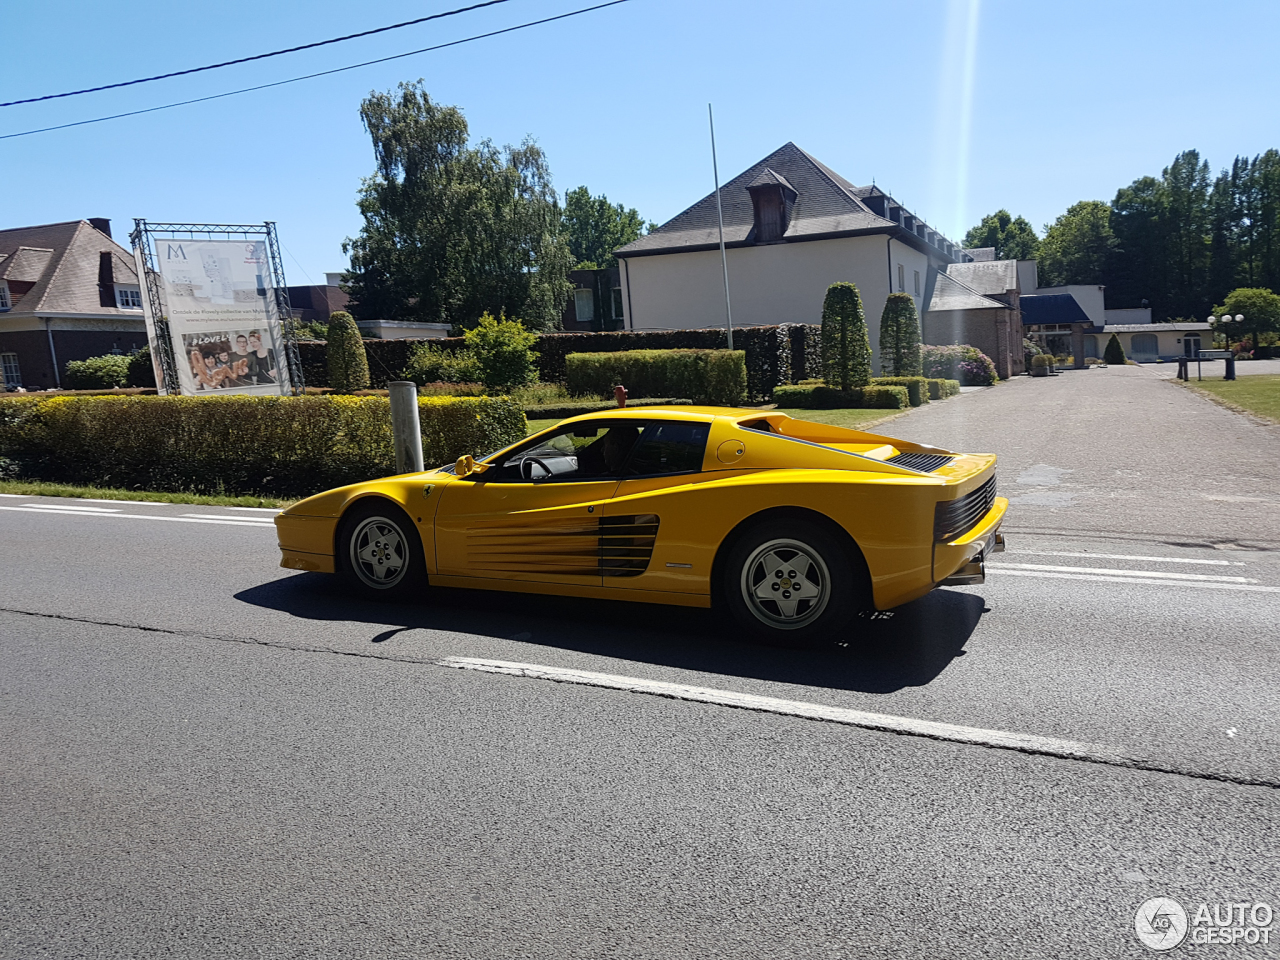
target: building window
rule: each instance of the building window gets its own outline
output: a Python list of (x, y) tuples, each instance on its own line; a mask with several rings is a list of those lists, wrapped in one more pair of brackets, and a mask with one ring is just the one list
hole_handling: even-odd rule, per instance
[(0, 310), (9, 310), (11, 306), (7, 284), (5, 281), (0, 281)]
[(574, 290), (575, 317), (578, 322), (591, 322), (594, 318), (594, 295), (592, 290), (588, 288), (580, 288)]
[(140, 287), (134, 286), (126, 286), (118, 285), (115, 287), (118, 306), (122, 309), (141, 309), (142, 305)]
[(897, 272), (898, 292), (905, 292), (905, 269), (903, 264), (898, 264)]
[(921, 292), (921, 286), (920, 271), (914, 271), (914, 292), (916, 296), (920, 296)]
[(4, 385), (8, 387), (22, 387), (22, 382), (17, 353), (2, 353), (0, 357), (3, 369)]
[(614, 287), (612, 290), (612, 299), (613, 319), (621, 321), (624, 317), (622, 287)]

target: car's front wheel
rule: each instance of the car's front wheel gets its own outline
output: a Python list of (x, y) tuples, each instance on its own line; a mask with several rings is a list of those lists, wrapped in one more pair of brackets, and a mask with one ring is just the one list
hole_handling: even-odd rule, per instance
[(395, 504), (379, 499), (371, 499), (354, 505), (343, 518), (336, 544), (339, 569), (349, 587), (355, 592), (371, 599), (404, 599), (419, 596), (426, 585), (425, 558), (419, 535), (408, 517)]
[(723, 568), (721, 594), (739, 626), (754, 637), (778, 645), (808, 647), (847, 639), (856, 613), (867, 603), (866, 576), (846, 545), (818, 524), (803, 519), (773, 519), (756, 524), (735, 540)]

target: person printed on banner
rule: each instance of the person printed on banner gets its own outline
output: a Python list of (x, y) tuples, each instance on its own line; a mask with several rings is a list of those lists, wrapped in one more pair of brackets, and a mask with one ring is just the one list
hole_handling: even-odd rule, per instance
[(265, 345), (259, 331), (255, 330), (248, 334), (248, 346), (251, 354), (250, 358), (249, 375), (253, 382), (259, 384), (268, 384), (277, 382), (278, 375), (275, 351)]

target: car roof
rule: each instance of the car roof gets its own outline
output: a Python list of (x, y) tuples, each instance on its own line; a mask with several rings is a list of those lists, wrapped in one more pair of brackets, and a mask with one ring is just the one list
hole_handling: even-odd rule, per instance
[(746, 418), (773, 415), (774, 411), (746, 408), (680, 405), (629, 407), (598, 411), (567, 418), (562, 423), (605, 419), (609, 420), (624, 419), (651, 419), (658, 415), (663, 419), (685, 419), (707, 422), (719, 419), (738, 421)]

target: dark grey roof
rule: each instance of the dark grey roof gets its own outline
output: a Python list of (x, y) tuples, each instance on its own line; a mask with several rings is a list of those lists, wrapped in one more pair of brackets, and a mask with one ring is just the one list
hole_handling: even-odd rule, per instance
[[(747, 189), (768, 170), (786, 182), (798, 195), (783, 239), (789, 240), (832, 235), (899, 230), (896, 224), (871, 212), (855, 194), (856, 187), (790, 142), (721, 186), (725, 240), (727, 244), (741, 244), (747, 241), (753, 226), (753, 205)], [(618, 251), (621, 255), (676, 252), (717, 246), (719, 240), (715, 196), (712, 192), (659, 228)]]
[(1018, 287), (1017, 260), (976, 260), (973, 262), (949, 264), (946, 268), (947, 275), (959, 280), (975, 292), (985, 295), (1001, 295)]
[(946, 273), (932, 271), (932, 289), (928, 292), (926, 312), (979, 309), (1005, 309), (1008, 305), (984, 296), (961, 280)]
[(782, 176), (766, 166), (754, 180), (746, 185), (747, 190), (758, 186), (775, 185), (779, 185), (784, 187), (794, 193), (796, 192), (794, 187)]
[(98, 285), (101, 253), (110, 253), (115, 284), (133, 285), (138, 283), (134, 260), (131, 253), (85, 220), (0, 230), (0, 254), (6, 257), (1, 267), (9, 280), (23, 279), (36, 285), (14, 305), (11, 315), (39, 312), (139, 317), (139, 311), (101, 306)]
[(1020, 297), (1019, 301), (1024, 325), (1035, 324), (1059, 324), (1084, 323), (1092, 325), (1092, 322), (1072, 295), (1068, 294), (1052, 294), (1050, 295), (1029, 295)]
[(982, 248), (970, 248), (962, 251), (968, 254), (973, 261), (994, 261), (996, 258), (996, 247), (984, 247)]

